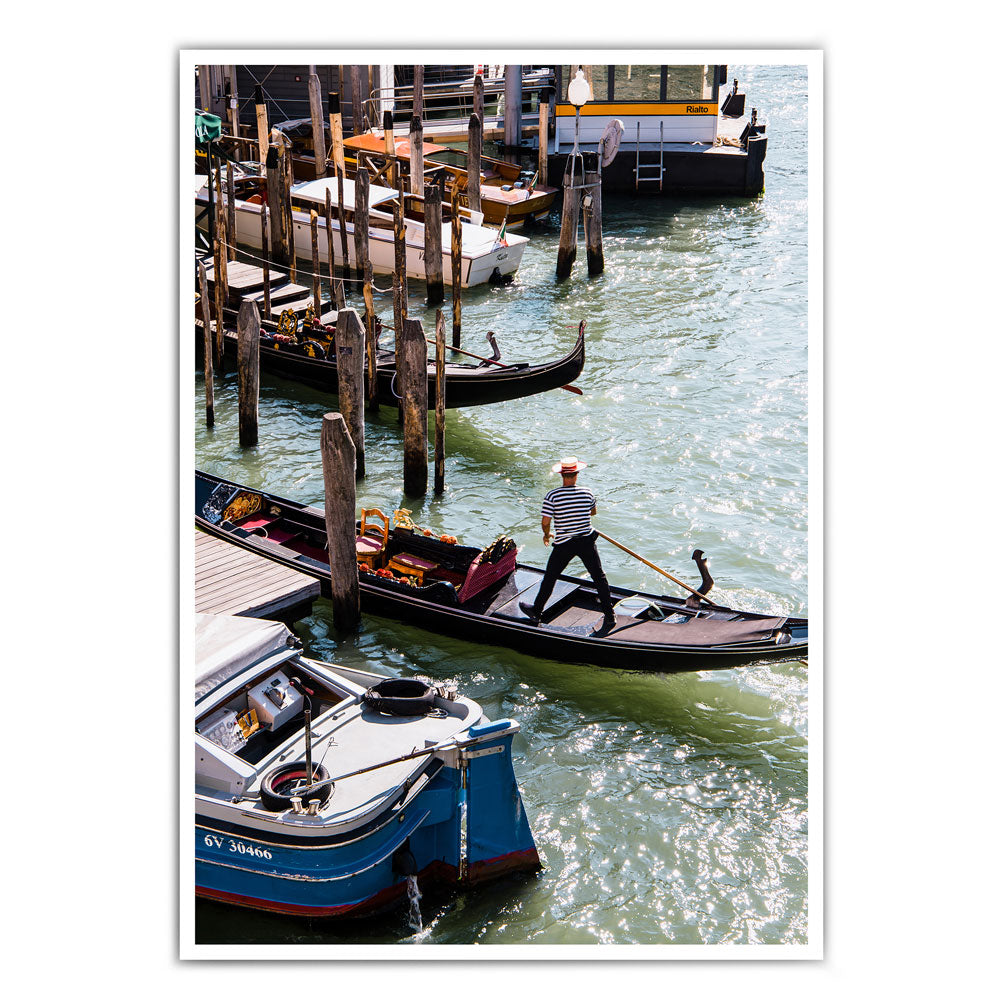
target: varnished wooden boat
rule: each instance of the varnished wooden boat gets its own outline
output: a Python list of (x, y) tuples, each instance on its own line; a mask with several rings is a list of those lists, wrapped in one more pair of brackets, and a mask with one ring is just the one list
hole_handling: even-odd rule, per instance
[[(533, 365), (525, 361), (502, 365), (447, 363), (445, 367), (445, 398), (447, 408), (471, 407), (526, 397), (561, 387), (574, 381), (581, 374), (585, 359), (585, 321), (581, 321), (575, 345), (565, 356), (554, 361)], [(317, 329), (314, 335), (300, 342), (282, 342), (275, 337), (275, 323), (265, 321), (262, 325), (260, 353), (260, 369), (336, 395), (338, 391), (337, 363), (333, 358), (331, 329)], [(376, 370), (379, 404), (396, 406), (400, 393), (396, 379), (395, 355), (393, 351), (379, 349)], [(232, 327), (225, 330), (226, 357), (236, 360), (238, 341), (234, 319)], [(432, 408), (436, 390), (436, 369), (433, 359), (433, 350), (429, 348), (428, 379), (428, 400)], [(196, 360), (202, 356), (204, 339), (202, 322), (195, 319)]]
[[(540, 221), (550, 214), (558, 188), (531, 183), (531, 173), (523, 173), (520, 165), (488, 157), (481, 157), (480, 204), (484, 225), (499, 228), (506, 222), (508, 231), (519, 229), (527, 223)], [(424, 141), (424, 186), (444, 181), (443, 211), (445, 219), (450, 217), (449, 209), (452, 193), (457, 193), (460, 206), (468, 208), (468, 156), (465, 151)], [(373, 183), (384, 185), (387, 162), (384, 136), (369, 132), (344, 139), (347, 175), (353, 177), (361, 160), (370, 168)], [(311, 119), (303, 119), (280, 123), (277, 127), (292, 143), (294, 177), (306, 181), (315, 179), (315, 159), (312, 147)], [(409, 138), (394, 137), (395, 161), (408, 177), (410, 150)]]
[[(507, 231), (522, 228), (526, 223), (543, 220), (550, 212), (558, 190), (532, 182), (531, 174), (523, 174), (520, 165), (486, 157), (481, 157), (480, 204), (484, 225), (500, 227), (506, 222)], [(424, 142), (424, 186), (444, 181), (444, 202), (449, 204), (453, 194), (457, 194), (460, 206), (468, 207), (468, 154), (464, 151)], [(376, 174), (385, 168), (386, 160), (383, 137), (371, 133), (344, 139), (345, 150), (356, 158), (348, 163), (349, 173), (362, 156)], [(408, 138), (394, 139), (397, 161), (408, 175), (410, 150)]]
[[(808, 653), (808, 620), (760, 614), (716, 606), (689, 607), (684, 599), (636, 592), (612, 585), (614, 602), (627, 601), (631, 614), (618, 610), (616, 627), (603, 638), (590, 635), (602, 617), (595, 587), (589, 580), (561, 575), (539, 623), (534, 624), (520, 611), (519, 602), (533, 600), (544, 570), (517, 563), (515, 551), (454, 544), (399, 527), (391, 530), (382, 561), (402, 560), (419, 567), (420, 586), (368, 572), (360, 574), (361, 610), (468, 640), (519, 650), (536, 656), (613, 668), (671, 672), (726, 668), (764, 660), (800, 660)], [(199, 472), (195, 473), (195, 525), (211, 534), (317, 578), (329, 595), (329, 571), (324, 510)]]

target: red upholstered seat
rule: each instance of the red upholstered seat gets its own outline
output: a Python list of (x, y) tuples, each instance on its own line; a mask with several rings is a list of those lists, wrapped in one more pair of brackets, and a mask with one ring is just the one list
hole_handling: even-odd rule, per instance
[[(358, 536), (356, 540), (356, 556), (358, 561), (373, 569), (380, 567), (384, 559), (384, 551), (388, 542), (389, 528), (388, 518), (379, 509), (363, 509), (361, 523)], [(369, 524), (369, 517), (379, 520), (381, 525)]]
[(265, 526), (275, 520), (274, 516), (264, 515), (250, 518), (240, 523), (240, 527), (248, 531), (252, 531), (257, 528)]

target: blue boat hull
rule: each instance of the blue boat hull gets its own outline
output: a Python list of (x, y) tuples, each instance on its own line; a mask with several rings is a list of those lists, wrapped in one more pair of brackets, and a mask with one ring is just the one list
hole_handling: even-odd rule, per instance
[(433, 884), (469, 886), (515, 871), (537, 871), (541, 866), (512, 768), (510, 724), (503, 720), (470, 731), (470, 735), (486, 735), (495, 730), (498, 738), (480, 743), (467, 755), (465, 789), (459, 769), (443, 765), (412, 800), (392, 809), (360, 831), (306, 837), (292, 833), (271, 833), (239, 824), (240, 811), (233, 810), (233, 823), (199, 815), (195, 828), (196, 895), (257, 910), (317, 917), (358, 915), (389, 907), (406, 896), (407, 876), (413, 874), (424, 888)]

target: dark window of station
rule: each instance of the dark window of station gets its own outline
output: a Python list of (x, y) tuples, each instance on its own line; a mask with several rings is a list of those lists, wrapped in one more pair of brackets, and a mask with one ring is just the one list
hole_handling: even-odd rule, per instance
[(661, 101), (661, 65), (617, 65), (613, 68), (613, 100), (618, 101)]
[(715, 65), (671, 65), (666, 68), (666, 101), (710, 101), (714, 97)]

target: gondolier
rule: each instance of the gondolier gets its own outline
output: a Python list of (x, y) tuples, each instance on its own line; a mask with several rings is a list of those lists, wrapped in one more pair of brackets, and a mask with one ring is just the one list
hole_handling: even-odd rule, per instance
[[(578, 474), (587, 464), (569, 456), (553, 466), (552, 471), (562, 475), (562, 486), (550, 491), (543, 500), (541, 525), (545, 545), (552, 543), (552, 551), (533, 603), (519, 602), (520, 609), (535, 623), (539, 620), (559, 576), (574, 557), (580, 558), (595, 584), (604, 616), (602, 624), (591, 633), (599, 637), (609, 634), (615, 626), (616, 622), (610, 590), (596, 547), (597, 534), (591, 526), (591, 517), (596, 511), (596, 500), (591, 490), (576, 485)], [(555, 529), (554, 538), (552, 530), (553, 521)]]

